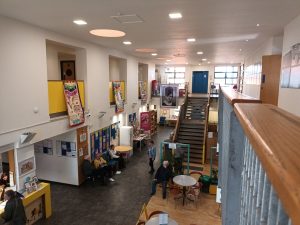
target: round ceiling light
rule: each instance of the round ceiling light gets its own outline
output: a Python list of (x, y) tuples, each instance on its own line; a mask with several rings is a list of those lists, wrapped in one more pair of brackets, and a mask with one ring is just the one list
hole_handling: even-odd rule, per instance
[(105, 37), (121, 37), (125, 36), (125, 32), (117, 30), (107, 29), (93, 29), (95, 30), (91, 30), (90, 33), (96, 36)]

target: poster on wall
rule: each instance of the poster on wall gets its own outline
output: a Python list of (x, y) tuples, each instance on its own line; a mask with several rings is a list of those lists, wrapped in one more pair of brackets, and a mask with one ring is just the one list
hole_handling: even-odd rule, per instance
[(115, 113), (119, 113), (124, 111), (124, 100), (122, 96), (121, 89), (121, 83), (118, 81), (114, 81), (113, 83), (112, 81), (114, 95), (115, 99), (116, 107), (115, 111), (117, 112)]
[(116, 146), (120, 145), (119, 144), (119, 126), (120, 122), (119, 122), (112, 124), (110, 130), (111, 133), (110, 137), (111, 137), (110, 141), (110, 145), (112, 144)]
[(282, 64), (281, 83), (281, 87), (284, 88), (294, 88), (299, 89), (300, 87), (300, 43), (296, 43), (298, 44), (293, 45), (288, 53), (283, 56)]
[(144, 130), (145, 131), (149, 131), (151, 129), (150, 116), (150, 112), (142, 112), (140, 115), (140, 128)]
[(159, 82), (156, 80), (152, 80), (151, 88), (151, 92), (152, 96), (159, 96), (160, 94)]
[(178, 91), (178, 84), (162, 84), (161, 87), (161, 108), (175, 108), (177, 107)]
[(69, 119), (69, 123), (70, 127), (71, 127), (84, 123), (84, 112), (82, 106), (82, 105), (79, 94), (78, 86), (76, 81), (64, 81), (64, 91), (65, 99), (67, 107)]
[(139, 90), (139, 99), (141, 99), (141, 104), (143, 104), (141, 105), (146, 104), (147, 100), (147, 91), (146, 82), (144, 81), (140, 81), (138, 82), (139, 84), (138, 88)]
[(31, 172), (35, 169), (35, 159), (36, 158), (32, 157), (31, 158), (24, 160), (18, 163), (19, 171), (19, 176), (21, 176), (27, 174)]

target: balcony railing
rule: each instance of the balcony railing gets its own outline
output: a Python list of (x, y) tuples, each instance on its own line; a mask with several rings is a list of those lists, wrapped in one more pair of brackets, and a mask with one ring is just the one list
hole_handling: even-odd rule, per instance
[[(275, 106), (255, 103), (257, 100), (243, 96), (228, 90), (222, 89), (220, 96), (219, 115), (219, 148), (220, 154), (219, 185), (222, 195), (222, 224), (225, 225), (286, 225), (291, 224), (300, 225), (300, 118), (284, 111)], [(236, 94), (235, 98), (231, 97)], [(248, 103), (241, 103), (244, 101)]]
[[(56, 117), (58, 116), (67, 115), (67, 108), (64, 95), (63, 82), (64, 81), (58, 80), (53, 80), (49, 81), (48, 82), (48, 94), (49, 112), (50, 118)], [(83, 108), (85, 107), (85, 98), (84, 81), (77, 81), (80, 97)]]

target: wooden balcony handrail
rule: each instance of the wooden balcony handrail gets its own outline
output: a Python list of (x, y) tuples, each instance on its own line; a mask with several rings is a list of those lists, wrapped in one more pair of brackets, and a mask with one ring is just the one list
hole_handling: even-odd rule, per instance
[(220, 87), (221, 90), (225, 97), (232, 106), (236, 103), (261, 103), (261, 100), (245, 95), (238, 92), (230, 87)]
[(241, 125), (264, 169), (269, 179), (283, 204), (285, 210), (291, 219), (294, 225), (300, 225), (300, 139), (300, 118), (272, 105), (258, 104), (251, 104), (243, 103), (243, 104), (234, 104), (234, 110)]

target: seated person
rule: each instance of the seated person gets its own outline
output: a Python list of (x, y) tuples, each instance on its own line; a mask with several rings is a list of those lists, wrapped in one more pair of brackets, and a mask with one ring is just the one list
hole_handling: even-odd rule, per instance
[(4, 200), (4, 196), (5, 190), (6, 187), (10, 187), (8, 173), (4, 172), (3, 172), (0, 179), (0, 200)]
[(169, 162), (167, 161), (163, 161), (163, 163), (158, 169), (155, 175), (155, 178), (152, 183), (152, 190), (151, 195), (154, 195), (156, 192), (156, 185), (159, 183), (163, 184), (162, 185), (163, 195), (163, 199), (167, 198), (166, 197), (166, 190), (167, 184), (169, 180), (172, 176), (172, 172), (170, 170), (168, 166), (169, 166)]
[(91, 162), (90, 159), (89, 155), (85, 155), (87, 156), (84, 156), (84, 160), (82, 166), (82, 168), (84, 176), (89, 177), (91, 177), (94, 182), (96, 176), (95, 171)]
[(110, 155), (109, 150), (108, 151), (104, 151), (102, 157), (107, 163), (110, 168), (112, 169), (113, 173), (116, 173), (117, 172), (118, 162), (112, 159)]
[(109, 177), (110, 182), (111, 181), (115, 181), (114, 180), (112, 177), (112, 168), (108, 165), (106, 160), (103, 159), (102, 155), (103, 155), (102, 153), (98, 153), (97, 155), (96, 153), (96, 158), (93, 162), (95, 169), (95, 170), (101, 174), (103, 174), (108, 177)]
[(125, 161), (121, 154), (119, 153), (115, 150), (115, 146), (114, 145), (110, 145), (109, 153), (111, 158), (112, 159), (118, 162), (118, 169), (121, 170), (125, 168)]

